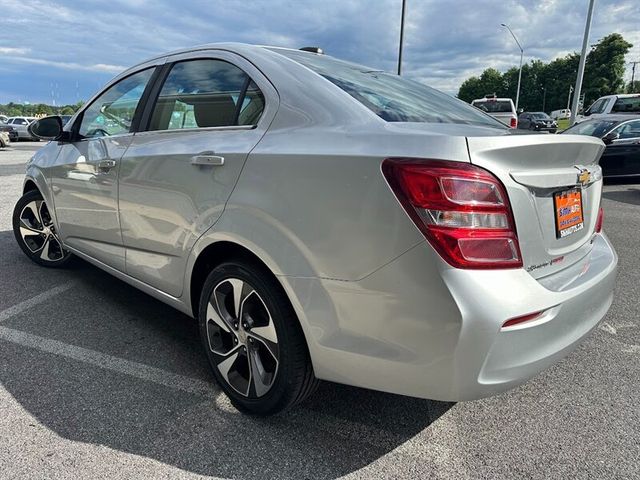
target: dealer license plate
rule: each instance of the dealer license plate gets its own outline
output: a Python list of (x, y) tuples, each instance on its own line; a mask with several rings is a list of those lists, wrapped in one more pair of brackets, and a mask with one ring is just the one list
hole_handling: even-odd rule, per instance
[(555, 212), (556, 238), (563, 238), (576, 232), (584, 228), (584, 222), (582, 204), (581, 189), (577, 188), (570, 189), (561, 191), (554, 193), (554, 206)]

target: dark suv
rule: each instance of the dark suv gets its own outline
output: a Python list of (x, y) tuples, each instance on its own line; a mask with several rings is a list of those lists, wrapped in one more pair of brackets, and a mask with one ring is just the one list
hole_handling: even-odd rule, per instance
[(555, 133), (558, 127), (556, 122), (544, 112), (526, 112), (521, 114), (518, 119), (518, 129), (521, 129), (537, 131), (547, 131), (551, 133)]

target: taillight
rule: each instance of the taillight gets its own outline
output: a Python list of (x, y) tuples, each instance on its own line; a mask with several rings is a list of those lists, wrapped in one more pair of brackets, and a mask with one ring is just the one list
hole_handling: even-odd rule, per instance
[(604, 218), (604, 212), (602, 207), (600, 207), (599, 210), (595, 228), (595, 233), (600, 233), (602, 230)]
[(517, 118), (511, 118), (510, 123), (510, 128), (517, 128)]
[(395, 194), (411, 218), (437, 252), (451, 265), (458, 268), (492, 269), (501, 268), (521, 268), (522, 264), (519, 246), (512, 214), (506, 191), (497, 178), (487, 171), (467, 163), (447, 161), (400, 159), (386, 159), (382, 165), (382, 171)]

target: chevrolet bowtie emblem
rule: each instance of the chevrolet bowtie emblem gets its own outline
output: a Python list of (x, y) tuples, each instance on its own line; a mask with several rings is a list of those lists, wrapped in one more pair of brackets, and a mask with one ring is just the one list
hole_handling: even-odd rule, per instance
[(591, 173), (586, 169), (578, 169), (580, 170), (577, 176), (577, 182), (584, 186), (585, 185), (586, 185), (590, 182), (591, 178)]

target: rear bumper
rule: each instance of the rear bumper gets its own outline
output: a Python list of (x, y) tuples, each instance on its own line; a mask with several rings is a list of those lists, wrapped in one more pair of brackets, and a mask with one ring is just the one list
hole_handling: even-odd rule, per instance
[[(604, 235), (595, 235), (591, 252), (575, 265), (538, 281), (522, 269), (491, 271), (458, 270), (446, 266), (427, 244), (421, 244), (360, 282), (344, 282), (321, 280), (314, 286), (301, 279), (299, 286), (310, 295), (303, 316), (308, 323), (306, 331), (316, 375), (320, 378), (363, 387), (418, 397), (450, 401), (471, 400), (499, 393), (524, 382), (568, 354), (602, 319), (611, 304), (617, 266), (617, 255)], [(506, 320), (537, 311), (546, 311), (541, 318), (508, 329), (501, 328)]]

